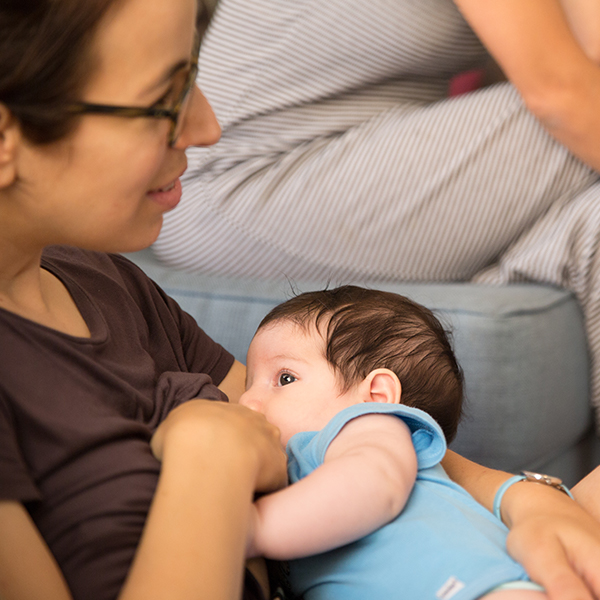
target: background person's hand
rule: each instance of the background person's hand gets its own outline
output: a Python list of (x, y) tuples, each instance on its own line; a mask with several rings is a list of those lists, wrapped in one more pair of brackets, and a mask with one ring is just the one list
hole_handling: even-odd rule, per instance
[(210, 461), (241, 461), (247, 463), (247, 468), (254, 473), (255, 492), (269, 492), (283, 487), (287, 481), (286, 457), (279, 440), (279, 430), (267, 422), (263, 415), (239, 405), (205, 400), (192, 400), (181, 405), (172, 411), (157, 429), (151, 440), (152, 453), (162, 462), (168, 453), (182, 453), (196, 455), (200, 463), (210, 457)]

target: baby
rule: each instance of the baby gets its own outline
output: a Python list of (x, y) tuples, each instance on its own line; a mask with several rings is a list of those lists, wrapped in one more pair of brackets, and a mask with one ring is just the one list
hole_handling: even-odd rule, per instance
[(308, 600), (364, 600), (370, 598), (413, 600), (548, 600), (542, 589), (528, 580), (523, 568), (509, 557), (505, 549), (506, 527), (445, 474), (440, 462), (456, 432), (462, 409), (463, 377), (443, 328), (430, 310), (396, 294), (349, 286), (302, 294), (273, 309), (261, 323), (248, 351), (246, 391), (239, 402), (262, 413), (281, 430), (281, 439), (288, 452), (290, 487), (256, 500), (247, 555), (290, 561), (290, 580), (294, 592)]

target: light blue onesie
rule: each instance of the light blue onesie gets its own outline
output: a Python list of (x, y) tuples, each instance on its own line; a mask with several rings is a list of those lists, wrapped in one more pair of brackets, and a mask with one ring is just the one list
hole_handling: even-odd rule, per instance
[(329, 552), (290, 562), (290, 579), (294, 592), (308, 600), (365, 600), (369, 598), (392, 600), (473, 600), (505, 582), (528, 579), (524, 569), (509, 557), (505, 549), (506, 527), (478, 503), (462, 488), (450, 480), (439, 463), (446, 450), (444, 435), (435, 421), (423, 411), (401, 405), (366, 403), (349, 407), (337, 415), (319, 432), (302, 432), (292, 437), (287, 445), (289, 477), (292, 483), (308, 475), (323, 462), (328, 446), (348, 421), (361, 415), (373, 413), (390, 413), (398, 416), (409, 426), (418, 460), (418, 472), (415, 486), (403, 511), (390, 523), (358, 541)]

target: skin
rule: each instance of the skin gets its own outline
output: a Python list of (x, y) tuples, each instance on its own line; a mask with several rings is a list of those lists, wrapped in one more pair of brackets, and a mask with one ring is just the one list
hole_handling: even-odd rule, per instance
[[(327, 551), (360, 538), (393, 519), (404, 506), (416, 478), (417, 461), (408, 427), (400, 420), (388, 415), (374, 414), (360, 417), (346, 424), (327, 449), (323, 465), (294, 485), (262, 497), (254, 503), (253, 522), (248, 551), (249, 556), (262, 555), (276, 559), (287, 560)], [(360, 383), (344, 391), (340, 380), (325, 358), (325, 341), (315, 327), (307, 329), (284, 319), (268, 325), (257, 332), (248, 350), (247, 388), (239, 403), (259, 412), (280, 429), (281, 446), (286, 446), (292, 436), (300, 432), (321, 430), (341, 410), (365, 402), (400, 403), (401, 385), (396, 375), (388, 369), (376, 369)]]
[[(456, 4), (507, 76), (519, 90), (527, 105), (551, 134), (596, 170), (600, 170), (599, 138), (600, 128), (597, 106), (600, 90), (600, 4), (597, 0), (510, 0), (455, 0)], [(534, 580), (543, 584), (552, 599), (587, 600), (600, 597), (600, 557), (597, 546), (600, 534), (598, 523), (590, 515), (600, 519), (600, 466), (571, 490), (585, 511), (555, 491), (536, 484), (516, 484), (505, 495), (502, 510), (504, 519), (511, 527), (508, 549), (526, 568)], [(449, 451), (442, 464), (449, 475), (491, 510), (496, 490), (510, 475), (477, 465)]]
[[(84, 115), (72, 135), (48, 146), (31, 145), (6, 107), (0, 103), (0, 306), (26, 318), (73, 336), (90, 336), (87, 326), (63, 284), (39, 265), (44, 246), (58, 243), (105, 251), (133, 251), (148, 246), (158, 236), (163, 214), (177, 203), (179, 191), (163, 193), (157, 190), (176, 182), (186, 166), (185, 147), (213, 144), (221, 132), (211, 109), (198, 89), (192, 91), (182, 134), (174, 147), (168, 147), (169, 121)], [(184, 599), (237, 600), (240, 594), (250, 507), (254, 492), (274, 490), (285, 483), (285, 456), (278, 443), (278, 432), (259, 415), (241, 406), (194, 400), (181, 411), (174, 411), (157, 431), (151, 449), (163, 463), (159, 482), (138, 550), (121, 595), (120, 600)], [(194, 0), (127, 0), (108, 14), (92, 42), (98, 68), (92, 72), (82, 100), (109, 104), (152, 105), (168, 91), (171, 79), (164, 74), (189, 65), (196, 7)], [(68, 600), (71, 596), (60, 570), (22, 504), (12, 501), (0, 501), (0, 599), (5, 600)], [(235, 394), (239, 369), (236, 365), (222, 383)], [(207, 430), (199, 439), (197, 430)]]
[(257, 332), (250, 345), (247, 357), (247, 371), (246, 390), (239, 400), (240, 404), (259, 412), (280, 429), (281, 443), (285, 447), (292, 436), (299, 432), (320, 430), (340, 411), (361, 401), (357, 388), (353, 387), (346, 392), (340, 392), (340, 383), (332, 368), (324, 358), (324, 340), (313, 327), (308, 332), (291, 321), (280, 321), (262, 328)]
[(596, 0), (502, 0), (455, 0), (456, 5), (508, 78), (519, 91), (526, 105), (548, 131), (552, 135), (592, 168), (600, 171), (600, 148), (596, 142), (600, 134), (600, 120), (596, 101), (600, 94), (599, 41), (600, 37), (599, 4)]
[[(513, 558), (522, 564), (533, 581), (540, 583), (547, 591), (551, 600), (591, 600), (600, 598), (600, 573), (598, 566), (600, 559), (600, 524), (591, 514), (598, 514), (600, 484), (598, 468), (573, 488), (573, 492), (580, 505), (572, 501), (564, 494), (546, 486), (532, 483), (521, 483), (511, 486), (506, 492), (502, 501), (501, 514), (504, 521), (510, 529), (507, 541), (507, 549)], [(498, 489), (510, 475), (504, 472), (486, 468), (448, 451), (441, 464), (452, 479), (467, 489), (476, 500), (491, 511), (495, 495)], [(585, 486), (589, 493), (586, 498), (580, 491)]]
[(597, 0), (559, 0), (573, 33), (588, 57), (596, 63), (600, 65), (600, 2)]

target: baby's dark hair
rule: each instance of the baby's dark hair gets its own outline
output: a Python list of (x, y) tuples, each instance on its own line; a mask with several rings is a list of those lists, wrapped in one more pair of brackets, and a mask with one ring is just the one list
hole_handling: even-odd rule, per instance
[(306, 329), (315, 326), (325, 337), (325, 358), (341, 378), (344, 391), (363, 380), (373, 369), (388, 368), (399, 377), (402, 387), (402, 404), (424, 410), (439, 423), (449, 443), (455, 436), (462, 411), (463, 393), (463, 375), (454, 355), (449, 339), (449, 334), (430, 310), (398, 294), (352, 286), (344, 286), (333, 289), (303, 293), (274, 308), (260, 323), (259, 329), (278, 321), (291, 321)]

